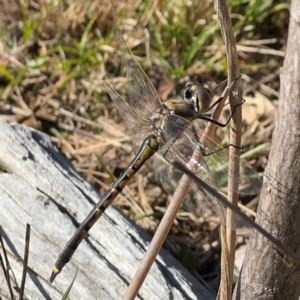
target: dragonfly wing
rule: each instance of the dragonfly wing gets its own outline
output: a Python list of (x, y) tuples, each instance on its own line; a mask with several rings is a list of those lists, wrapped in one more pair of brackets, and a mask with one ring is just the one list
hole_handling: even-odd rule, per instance
[(133, 56), (130, 50), (126, 44), (121, 34), (117, 34), (118, 41), (120, 50), (122, 55), (122, 61), (126, 68), (126, 75), (128, 80), (127, 85), (127, 89), (130, 101), (131, 106), (135, 107), (137, 111), (141, 113), (145, 116), (155, 112), (161, 103), (160, 99), (152, 83)]
[(104, 83), (106, 90), (107, 91), (123, 119), (124, 119), (125, 123), (132, 140), (134, 147), (136, 153), (144, 140), (150, 133), (149, 121), (146, 119), (138, 112), (125, 101), (122, 98), (108, 83)]
[[(201, 187), (199, 187), (193, 182), (192, 182), (183, 204), (184, 209), (193, 213), (199, 216), (200, 214), (203, 218), (218, 217), (223, 223), (225, 219), (224, 209), (216, 203), (214, 198)], [(171, 164), (167, 164), (159, 163), (156, 168), (156, 173), (160, 180), (165, 190), (168, 194), (173, 195), (178, 187), (178, 185), (184, 174), (177, 169)], [(178, 156), (177, 159), (178, 162)]]
[[(224, 187), (228, 182), (228, 168), (229, 152), (215, 143), (212, 139), (201, 140), (201, 143), (198, 137), (204, 134), (198, 131), (195, 132), (195, 127), (190, 123), (186, 121), (186, 127), (175, 139), (169, 141), (163, 156), (170, 162), (178, 161), (185, 165), (189, 163), (192, 167), (192, 171), (200, 178), (210, 185), (219, 189)], [(225, 220), (225, 215), (224, 208), (214, 196), (209, 193), (198, 184), (193, 183), (186, 201), (185, 206), (189, 211), (196, 212), (207, 210), (216, 212), (223, 223)], [(236, 179), (238, 183), (242, 184), (248, 188), (247, 192), (244, 188), (244, 194), (259, 194), (261, 186), (261, 181), (260, 176), (255, 170), (248, 167), (245, 161), (241, 160), (241, 173), (240, 177)], [(178, 180), (182, 177), (182, 173), (180, 172), (171, 165), (159, 171), (164, 187), (169, 193), (173, 193), (178, 184)], [(237, 227), (247, 227), (243, 221), (239, 218)], [(195, 150), (199, 152), (195, 158)]]
[[(210, 169), (213, 174), (215, 184), (221, 191), (226, 192), (228, 184), (228, 179), (230, 176), (228, 173), (229, 159), (230, 155), (227, 149), (223, 148), (210, 138), (202, 139), (203, 146), (205, 144), (204, 151), (206, 154), (205, 158), (206, 162)], [(262, 182), (260, 174), (254, 169), (244, 160), (240, 158), (240, 172), (239, 177), (231, 177), (234, 182), (238, 183), (238, 188), (237, 192), (242, 195), (259, 195), (262, 187)]]
[[(185, 120), (183, 120), (179, 117), (172, 116), (174, 119), (171, 123), (177, 118), (176, 123), (181, 125), (185, 124), (185, 129), (181, 128), (180, 133), (172, 138), (160, 149), (160, 153), (162, 154), (158, 160), (159, 161), (156, 167), (156, 173), (160, 179), (165, 190), (172, 195), (178, 187), (178, 184), (184, 174), (173, 166), (172, 161), (178, 161), (186, 165), (192, 158), (196, 144), (193, 138), (194, 133), (191, 131), (192, 124)], [(188, 193), (184, 202), (184, 208), (198, 215), (200, 214), (206, 217), (214, 216), (218, 216), (222, 222), (225, 222), (225, 215), (223, 206), (219, 204), (213, 196), (209, 194), (206, 190), (192, 182)], [(213, 185), (212, 179), (213, 177), (204, 159), (200, 165), (197, 161), (196, 167), (198, 175), (203, 179)], [(171, 163), (163, 163), (163, 158)]]

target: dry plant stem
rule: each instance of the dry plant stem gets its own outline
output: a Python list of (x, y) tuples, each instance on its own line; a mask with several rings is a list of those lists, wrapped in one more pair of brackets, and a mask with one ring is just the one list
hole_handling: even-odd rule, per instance
[(6, 276), (6, 279), (7, 283), (10, 293), (11, 299), (14, 299), (13, 292), (11, 285), (10, 278), (9, 274), (10, 266), (7, 255), (6, 249), (4, 245), (2, 236), (0, 233), (0, 239), (1, 247), (2, 247), (5, 260), (6, 265), (6, 269), (5, 270), (4, 262), (1, 260), (2, 267), (4, 272)]
[(152, 240), (144, 257), (127, 290), (125, 296), (124, 294), (123, 300), (133, 300), (137, 296), (138, 292), (150, 269), (165, 240), (172, 225), (176, 216), (177, 212), (181, 206), (186, 195), (189, 189), (191, 183), (191, 179), (187, 176), (184, 175), (178, 186), (171, 202)]
[(25, 286), (26, 277), (28, 262), (29, 251), (30, 235), (30, 226), (31, 225), (27, 224), (26, 229), (25, 246), (24, 256), (23, 269), (21, 284), (20, 290), (20, 294), (19, 299), (21, 300), (23, 299)]
[[(227, 4), (225, 0), (215, 0), (215, 6), (218, 17), (218, 19), (225, 45), (228, 64), (228, 85), (239, 76), (239, 69), (238, 60), (235, 41)], [(226, 261), (222, 261), (222, 275), (226, 276), (221, 282), (220, 293), (219, 295), (221, 299), (231, 299), (234, 261), (236, 238), (236, 232), (232, 230), (234, 219), (234, 215), (231, 210), (227, 210), (226, 239), (226, 245), (223, 245), (224, 251), (221, 256), (226, 256)], [(228, 187), (228, 198), (234, 205), (238, 206), (238, 193), (234, 192), (238, 190), (238, 182), (231, 179), (239, 177), (239, 160), (240, 150), (234, 147), (230, 147), (229, 152), (230, 152), (229, 173), (233, 176), (229, 176)], [(230, 143), (240, 148), (241, 142), (241, 108), (238, 106), (232, 118), (230, 134)], [(233, 92), (236, 96), (236, 100), (231, 93), (229, 99), (232, 110), (236, 105), (242, 102), (242, 95), (239, 82), (234, 87)]]

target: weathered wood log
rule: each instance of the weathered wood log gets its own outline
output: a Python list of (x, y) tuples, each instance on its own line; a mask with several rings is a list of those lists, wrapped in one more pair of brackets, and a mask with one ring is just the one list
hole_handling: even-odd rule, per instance
[[(28, 270), (25, 288), (25, 296), (29, 299), (59, 299), (67, 289), (77, 270), (78, 272), (69, 299), (121, 299), (143, 256), (151, 237), (113, 207), (109, 208), (102, 218), (95, 224), (88, 237), (79, 247), (72, 259), (52, 285), (48, 281), (54, 264), (60, 252), (79, 224), (100, 198), (99, 193), (80, 177), (65, 157), (52, 145), (48, 136), (33, 129), (16, 124), (12, 125), (5, 122), (0, 122), (0, 164), (2, 172), (0, 176), (0, 231), (4, 239), (11, 267), (20, 286), (24, 250), (26, 222), (31, 225), (31, 235)], [(139, 299), (210, 299), (214, 298), (187, 270), (168, 253), (162, 249), (139, 294)], [(4, 298), (10, 298), (2, 269), (0, 275), (0, 295)]]

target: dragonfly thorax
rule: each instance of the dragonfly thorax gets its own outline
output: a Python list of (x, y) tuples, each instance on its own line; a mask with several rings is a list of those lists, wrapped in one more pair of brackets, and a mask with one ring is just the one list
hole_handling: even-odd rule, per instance
[(165, 106), (163, 102), (158, 109), (156, 113), (153, 114), (150, 118), (150, 120), (151, 128), (154, 134), (159, 138), (165, 130), (166, 125), (167, 127), (167, 122), (168, 114), (169, 116), (172, 112), (166, 107)]
[(157, 112), (153, 114), (150, 118), (150, 122), (152, 131), (158, 138), (159, 142), (163, 142), (163, 143), (167, 141), (171, 138), (179, 134), (185, 127), (187, 123), (185, 119), (189, 118), (193, 118), (194, 113), (191, 109), (182, 99), (174, 98), (164, 102), (158, 107)]

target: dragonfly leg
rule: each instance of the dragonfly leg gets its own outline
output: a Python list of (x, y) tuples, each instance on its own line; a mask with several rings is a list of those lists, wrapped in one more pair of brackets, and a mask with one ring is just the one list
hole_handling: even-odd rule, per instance
[(238, 107), (244, 104), (245, 103), (245, 99), (242, 99), (244, 100), (240, 103), (235, 105), (231, 114), (228, 119), (225, 123), (221, 123), (217, 121), (207, 117), (203, 116), (202, 115), (200, 119), (208, 121), (220, 127), (226, 127), (230, 121), (232, 117), (233, 116), (236, 109)]
[(241, 78), (241, 74), (238, 78), (233, 81), (230, 85), (225, 88), (222, 94), (218, 99), (218, 100), (211, 105), (208, 110), (212, 109), (215, 106), (225, 98), (229, 95), (228, 94), (232, 91), (232, 89), (237, 81)]
[[(244, 104), (245, 102), (244, 98), (243, 101), (240, 103), (235, 105), (231, 114), (226, 122), (227, 123), (221, 123), (206, 116), (202, 114), (199, 118), (210, 122), (220, 127), (226, 127), (230, 121), (237, 107), (238, 107)], [(230, 85), (231, 86), (227, 86), (222, 94), (217, 101), (216, 101), (207, 109), (209, 110), (216, 106), (218, 104), (225, 98), (227, 98), (228, 95), (231, 91), (235, 83), (239, 80), (241, 76), (238, 77), (238, 78), (233, 81)]]
[(209, 156), (214, 154), (218, 152), (223, 150), (224, 149), (231, 147), (233, 147), (237, 149), (243, 149), (243, 147), (239, 147), (233, 144), (229, 144), (223, 147), (221, 147), (215, 150), (210, 152), (206, 152), (205, 145), (199, 140), (199, 136), (198, 135), (195, 127), (193, 125), (191, 128), (194, 135), (196, 142), (197, 140), (197, 145), (199, 145), (199, 149), (200, 149), (202, 155), (205, 156)]
[(237, 149), (241, 149), (239, 150), (243, 149), (243, 147), (239, 147), (233, 144), (229, 144), (223, 147), (219, 147), (221, 148), (217, 149), (214, 151), (207, 153), (205, 151), (202, 145), (202, 149), (201, 151), (203, 156), (209, 156), (214, 154), (218, 152), (224, 150), (222, 149), (226, 149), (230, 147), (233, 147)]

